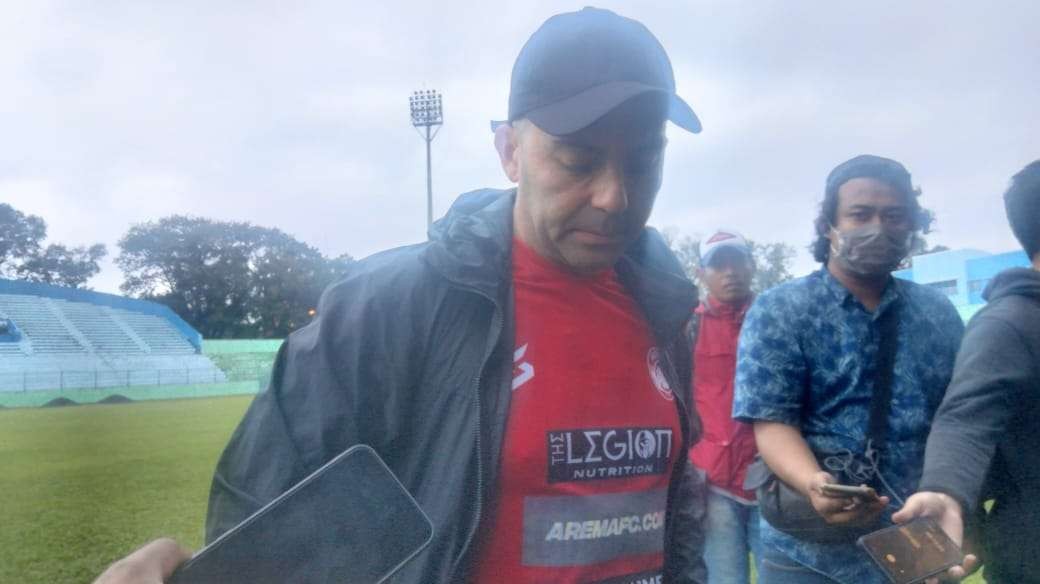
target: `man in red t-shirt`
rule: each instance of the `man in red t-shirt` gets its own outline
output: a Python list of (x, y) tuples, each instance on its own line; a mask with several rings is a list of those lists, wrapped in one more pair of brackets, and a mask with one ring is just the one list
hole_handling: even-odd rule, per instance
[[(553, 18), (528, 42), (514, 68), (510, 120), (496, 129), (496, 143), (506, 175), (520, 185), (515, 209), (512, 266), (515, 312), (516, 369), (501, 458), (501, 474), (494, 512), (485, 517), (483, 527), (488, 536), (480, 550), (473, 581), (483, 583), (506, 582), (661, 582), (665, 560), (667, 498), (674, 471), (685, 453), (674, 449), (683, 441), (675, 396), (665, 371), (670, 365), (644, 314), (619, 277), (616, 260), (642, 233), (659, 187), (665, 142), (663, 121), (670, 116), (681, 125), (688, 107), (637, 87), (609, 89), (636, 95), (621, 101), (603, 117), (577, 131), (571, 130), (593, 114), (577, 104), (566, 113), (541, 110), (513, 111), (513, 100), (525, 94), (516, 87), (527, 75), (537, 79), (550, 66), (534, 55), (549, 45), (583, 39), (586, 50), (619, 51), (621, 47), (606, 40), (648, 34), (643, 27), (602, 10), (587, 9), (570, 18)], [(619, 64), (605, 52), (596, 58)]]
[[(516, 190), (467, 192), (431, 230), (429, 242), (380, 254), (353, 265), (351, 275), (325, 293), (315, 322), (290, 337), (280, 353), (270, 388), (257, 398), (220, 459), (210, 500), (206, 539), (217, 537), (321, 463), (355, 443), (371, 444), (428, 513), (435, 526), (433, 542), (393, 578), (395, 582), (560, 583), (703, 583), (701, 509), (695, 476), (685, 454), (696, 433), (687, 411), (691, 352), (683, 331), (697, 296), (659, 234), (645, 227), (662, 180), (666, 121), (696, 133), (701, 125), (690, 107), (677, 96), (670, 61), (658, 41), (642, 24), (605, 10), (588, 8), (550, 18), (527, 42), (513, 66), (508, 121), (495, 124), (495, 143), (503, 169)], [(178, 563), (175, 544), (163, 542), (142, 549), (101, 578), (104, 584), (134, 582), (126, 573), (159, 575)]]
[(755, 268), (750, 247), (742, 234), (731, 230), (720, 230), (703, 240), (700, 247), (700, 280), (708, 292), (708, 298), (695, 311), (696, 339), (694, 345), (694, 402), (702, 423), (703, 432), (699, 442), (690, 450), (690, 461), (705, 474), (708, 482), (705, 555), (710, 584), (748, 584), (750, 580), (748, 555), (751, 551), (758, 561), (758, 512), (754, 493), (743, 488), (745, 474), (756, 453), (753, 429), (750, 425), (733, 420), (731, 415), (738, 339), (744, 316), (752, 300), (751, 283)]

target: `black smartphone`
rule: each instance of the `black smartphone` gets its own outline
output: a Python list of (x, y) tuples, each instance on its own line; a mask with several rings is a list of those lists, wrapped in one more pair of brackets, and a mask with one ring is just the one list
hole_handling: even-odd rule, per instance
[(934, 519), (928, 518), (919, 518), (905, 524), (890, 527), (859, 537), (858, 543), (881, 569), (893, 584), (911, 584), (924, 581), (926, 578), (937, 575), (962, 562), (963, 555), (959, 547), (951, 540)]
[(427, 546), (433, 537), (433, 525), (414, 499), (372, 448), (358, 444), (340, 454), (277, 498), (199, 551), (173, 574), (169, 584), (284, 584), (377, 584), (384, 581)]
[(826, 495), (834, 497), (846, 497), (855, 498), (868, 501), (877, 500), (879, 497), (877, 493), (872, 487), (866, 486), (847, 485), (839, 484), (827, 483), (820, 486), (821, 491)]

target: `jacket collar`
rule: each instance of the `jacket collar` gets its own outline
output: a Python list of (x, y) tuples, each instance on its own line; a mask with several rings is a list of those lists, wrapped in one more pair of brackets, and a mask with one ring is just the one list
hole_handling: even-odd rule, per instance
[(651, 228), (646, 228), (641, 236), (626, 252), (615, 266), (620, 280), (643, 310), (657, 338), (669, 341), (681, 332), (692, 311), (698, 304), (697, 288), (684, 276), (680, 265), (659, 233)]
[[(484, 189), (462, 194), (443, 218), (434, 223), (429, 232), (430, 242), (424, 253), (424, 260), (434, 269), (456, 285), (475, 290), (493, 299), (504, 298), (511, 283), (511, 250), (513, 233), (512, 214), (517, 190)], [(651, 228), (647, 228), (636, 242), (630, 246), (615, 266), (620, 280), (644, 311), (655, 333), (668, 340), (679, 332), (697, 302), (697, 289), (683, 276), (682, 268), (660, 235)]]
[(512, 211), (515, 202), (516, 190), (483, 189), (465, 193), (458, 198), (445, 216), (434, 223), (429, 230), (430, 243), (424, 252), (424, 260), (434, 269), (450, 281), (462, 287), (474, 289), (493, 299), (503, 297), (504, 287), (510, 283), (506, 275), (510, 274), (511, 243), (513, 230)]

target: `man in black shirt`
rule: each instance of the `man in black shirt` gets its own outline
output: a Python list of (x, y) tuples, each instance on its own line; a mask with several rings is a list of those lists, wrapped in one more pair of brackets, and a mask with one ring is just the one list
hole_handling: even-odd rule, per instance
[[(963, 538), (963, 518), (973, 516), (984, 499), (995, 500), (983, 523), (981, 534), (988, 583), (1019, 583), (1040, 582), (1033, 565), (1040, 546), (1040, 435), (1034, 429), (1040, 418), (1040, 159), (1016, 174), (1004, 198), (1010, 227), (1032, 261), (1032, 268), (1011, 268), (994, 277), (983, 294), (989, 304), (975, 316), (967, 328), (950, 385), (936, 416), (928, 439), (924, 473), (918, 490), (894, 518), (902, 522), (921, 515), (935, 517), (955, 540)], [(959, 567), (953, 575), (963, 575)]]

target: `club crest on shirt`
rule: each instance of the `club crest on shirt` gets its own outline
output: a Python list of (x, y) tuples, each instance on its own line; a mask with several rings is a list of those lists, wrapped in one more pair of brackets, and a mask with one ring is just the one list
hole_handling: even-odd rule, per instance
[(662, 365), (663, 354), (657, 347), (652, 347), (648, 352), (646, 357), (649, 374), (654, 386), (659, 394), (668, 401), (672, 401), (674, 398), (672, 389), (664, 372)]

